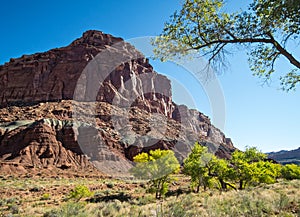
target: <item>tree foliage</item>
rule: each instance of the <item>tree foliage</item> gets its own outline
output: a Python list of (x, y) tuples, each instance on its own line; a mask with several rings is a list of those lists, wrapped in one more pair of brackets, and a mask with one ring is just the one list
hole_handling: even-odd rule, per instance
[(280, 174), (281, 169), (281, 165), (280, 164), (276, 164), (269, 161), (258, 161), (253, 164), (257, 171), (257, 175), (256, 180), (258, 183), (262, 183), (271, 184), (276, 182), (277, 178), (279, 178), (281, 173)]
[(137, 164), (133, 167), (131, 171), (135, 177), (146, 180), (150, 180), (150, 184), (149, 191), (151, 192), (155, 192), (157, 200), (168, 191), (168, 185), (172, 180), (170, 176), (172, 174), (179, 172), (180, 168), (180, 165), (172, 150), (163, 150), (157, 149), (152, 151), (151, 149), (149, 153), (140, 153), (134, 157), (134, 162)]
[(282, 177), (288, 180), (296, 179), (300, 179), (300, 166), (299, 166), (295, 164), (288, 164), (284, 166), (283, 166), (281, 170), (281, 173)]
[(213, 157), (213, 155), (209, 153), (207, 147), (203, 146), (202, 146), (197, 142), (196, 142), (191, 152), (188, 156), (184, 161), (184, 164), (183, 173), (190, 176), (191, 178), (191, 185), (192, 187), (196, 187), (196, 192), (199, 192), (200, 188), (200, 186), (203, 186), (205, 190), (209, 186), (209, 182), (211, 178), (209, 174), (209, 167), (208, 165), (211, 160)]
[(224, 159), (220, 159), (214, 156), (210, 164), (211, 165), (211, 169), (210, 172), (211, 176), (216, 177), (219, 182), (220, 186), (220, 189), (224, 190), (228, 190), (227, 189), (228, 186), (234, 189), (236, 189), (235, 185), (232, 182), (233, 179), (234, 181), (234, 175), (235, 175), (233, 167), (230, 164), (228, 160)]
[(249, 57), (248, 61), (253, 74), (259, 76), (268, 80), (275, 71), (277, 60), (283, 57), (290, 63), (290, 70), (280, 72), (280, 78), (283, 89), (290, 90), (295, 88), (300, 79), (300, 62), (295, 53), (290, 50), (291, 46), (288, 46), (288, 42), (294, 41), (298, 42), (300, 30), (300, 5), (298, 0), (253, 0), (247, 11), (229, 13), (224, 11), (224, 0), (185, 0), (181, 10), (175, 12), (165, 26), (161, 35), (155, 41), (156, 48), (155, 50), (156, 56), (164, 60), (179, 56), (188, 54), (190, 50), (198, 50), (200, 54), (207, 57), (210, 64), (219, 70), (226, 65), (226, 57), (233, 45), (246, 49)]
[(262, 169), (268, 170), (264, 166), (263, 168), (264, 164), (260, 165), (262, 167), (258, 167), (256, 163), (262, 161), (266, 159), (266, 155), (259, 151), (254, 147), (249, 147), (251, 148), (246, 148), (246, 151), (244, 152), (237, 150), (232, 154), (232, 158), (230, 161), (233, 166), (234, 170), (234, 173), (232, 178), (236, 180), (239, 184), (239, 189), (241, 190), (251, 183), (254, 183), (259, 181), (259, 176)]
[[(186, 175), (191, 176), (191, 187), (198, 193), (203, 186), (204, 190), (210, 187), (216, 187), (221, 190), (236, 189), (242, 190), (250, 186), (255, 186), (262, 183), (271, 184), (276, 182), (278, 178), (282, 178), (290, 180), (295, 179), (300, 179), (300, 166), (293, 164), (282, 166), (267, 159), (267, 155), (258, 150), (256, 147), (247, 147), (245, 151), (236, 150), (232, 154), (231, 159), (220, 159), (208, 151), (208, 148), (196, 142), (191, 152), (184, 161), (182, 171)], [(155, 193), (157, 199), (161, 198), (168, 190), (169, 183), (173, 180), (171, 175), (180, 171), (180, 165), (172, 150), (158, 150), (152, 150), (148, 153), (140, 153), (133, 158), (136, 165), (131, 171), (134, 176), (138, 178), (148, 180), (150, 185), (148, 191)], [(73, 192), (81, 192), (78, 189)]]
[(285, 169), (281, 169), (281, 165), (267, 160), (267, 155), (258, 150), (254, 147), (248, 147), (244, 152), (237, 150), (233, 153), (231, 159), (220, 159), (208, 152), (207, 147), (203, 146), (196, 142), (191, 152), (184, 161), (183, 173), (191, 177), (191, 183), (192, 187), (196, 187), (196, 192), (199, 192), (200, 187), (203, 186), (205, 190), (216, 179), (219, 183), (219, 188), (226, 191), (229, 187), (236, 190), (237, 188), (241, 190), (245, 189), (247, 186), (256, 185), (262, 183), (266, 183), (268, 184), (275, 183), (280, 176), (281, 178), (281, 173), (285, 174), (285, 178), (290, 177), (296, 178), (300, 173), (300, 167), (290, 166)]

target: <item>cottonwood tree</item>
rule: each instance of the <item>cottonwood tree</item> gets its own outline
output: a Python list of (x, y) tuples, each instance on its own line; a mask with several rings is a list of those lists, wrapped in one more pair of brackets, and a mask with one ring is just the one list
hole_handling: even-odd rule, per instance
[(135, 156), (133, 159), (136, 164), (131, 170), (132, 173), (135, 177), (146, 180), (149, 180), (150, 184), (149, 191), (151, 192), (155, 192), (156, 198), (158, 199), (166, 193), (168, 189), (168, 186), (172, 179), (169, 175), (179, 172), (180, 168), (180, 165), (172, 150), (165, 150), (155, 149), (157, 150), (152, 150), (148, 153), (141, 153)]
[(191, 177), (191, 187), (196, 189), (197, 194), (200, 190), (200, 187), (203, 186), (205, 191), (207, 187), (209, 187), (209, 183), (212, 178), (212, 177), (209, 172), (210, 165), (209, 164), (213, 158), (213, 154), (209, 153), (207, 147), (200, 145), (197, 141), (191, 151), (191, 152), (185, 160), (184, 159), (183, 173)]
[(235, 184), (231, 182), (235, 180), (235, 172), (232, 166), (230, 165), (228, 160), (224, 159), (220, 159), (214, 156), (211, 161), (210, 164), (211, 165), (210, 170), (210, 175), (216, 178), (218, 181), (220, 185), (220, 189), (223, 190), (227, 190), (228, 185), (231, 188), (236, 190)]
[(282, 177), (288, 180), (296, 179), (300, 179), (300, 166), (299, 166), (295, 164), (288, 164), (284, 166), (283, 166), (281, 170), (281, 173)]
[(231, 159), (221, 159), (208, 152), (208, 148), (196, 142), (191, 152), (184, 161), (183, 169), (183, 173), (191, 177), (191, 186), (197, 189), (194, 191), (199, 192), (201, 186), (203, 186), (204, 190), (208, 187), (212, 187), (218, 180), (220, 190), (226, 190), (229, 188), (242, 190), (249, 186), (254, 186), (262, 183), (271, 184), (276, 182), (278, 178), (282, 177), (286, 179), (300, 179), (300, 167), (296, 165), (291, 165), (281, 166), (280, 164), (274, 163), (267, 159), (267, 155), (258, 150), (256, 147), (247, 147), (245, 151), (236, 150), (232, 154)]
[[(253, 74), (261, 77), (267, 81), (275, 71), (279, 70), (276, 66), (276, 62), (281, 58), (286, 59), (289, 63), (286, 71), (279, 72), (281, 82), (283, 89), (288, 90), (295, 89), (296, 85), (300, 80), (300, 62), (299, 53), (293, 51), (289, 48), (297, 46), (299, 42), (300, 24), (300, 4), (299, 0), (253, 0), (247, 11), (229, 13), (224, 11), (224, 0), (185, 0), (180, 11), (176, 11), (165, 25), (162, 34), (153, 42), (156, 46), (155, 52), (156, 56), (164, 60), (179, 56), (188, 54), (190, 50), (197, 50), (202, 55), (207, 57), (210, 65), (219, 70), (226, 66), (226, 57), (234, 45), (247, 51), (249, 58), (248, 60)], [(296, 44), (290, 44), (293, 40)], [(299, 47), (295, 50), (299, 51)]]
[(204, 146), (197, 142), (196, 142), (187, 158), (184, 160), (183, 173), (191, 177), (191, 187), (194, 188), (196, 193), (200, 192), (200, 188), (202, 185), (205, 191), (210, 186), (214, 179), (216, 179), (220, 182), (221, 189), (225, 190), (227, 187), (229, 185), (235, 188), (235, 187), (226, 181), (230, 178), (231, 171), (232, 171), (227, 160), (218, 158), (211, 153), (208, 152), (208, 148)]
[(237, 150), (233, 152), (230, 162), (234, 169), (234, 173), (232, 176), (233, 181), (235, 179), (239, 184), (239, 189), (242, 190), (248, 185), (254, 182), (258, 182), (259, 178), (260, 172), (262, 168), (257, 166), (255, 163), (258, 162), (265, 160), (267, 156), (263, 153), (259, 151), (254, 147), (249, 147), (251, 148), (246, 148), (245, 152), (244, 152)]
[(280, 176), (281, 166), (280, 164), (273, 163), (269, 161), (258, 161), (253, 164), (254, 168), (255, 166), (258, 173), (256, 179), (258, 183), (263, 183), (270, 184), (275, 183)]

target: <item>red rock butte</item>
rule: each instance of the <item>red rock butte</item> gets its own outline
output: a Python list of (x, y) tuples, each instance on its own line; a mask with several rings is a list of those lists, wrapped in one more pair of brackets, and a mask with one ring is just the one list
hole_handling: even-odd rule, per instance
[[(39, 173), (43, 170), (47, 175), (59, 171), (91, 171), (96, 171), (95, 167), (104, 174), (125, 175), (132, 166), (131, 161), (136, 154), (158, 148), (174, 150), (179, 160), (184, 159), (195, 142), (199, 141), (219, 156), (228, 158), (235, 149), (230, 139), (226, 138), (223, 133), (212, 125), (209, 118), (200, 112), (189, 108), (183, 105), (177, 105), (172, 100), (171, 83), (168, 78), (155, 72), (147, 59), (131, 45), (119, 38), (93, 30), (83, 33), (81, 38), (75, 40), (68, 46), (30, 55), (24, 55), (19, 58), (12, 59), (0, 67), (0, 173)], [(90, 83), (86, 83), (83, 90), (79, 88), (82, 76)], [(101, 62), (96, 62), (99, 55), (109, 55)], [(94, 63), (97, 69), (95, 74), (90, 73)], [(75, 120), (74, 115), (74, 108), (76, 108), (76, 115), (81, 114), (80, 118)], [(124, 105), (130, 101), (129, 110), (124, 110)], [(94, 124), (88, 123), (91, 118)], [(97, 92), (91, 94), (96, 87)], [(124, 124), (125, 116), (127, 122)]]

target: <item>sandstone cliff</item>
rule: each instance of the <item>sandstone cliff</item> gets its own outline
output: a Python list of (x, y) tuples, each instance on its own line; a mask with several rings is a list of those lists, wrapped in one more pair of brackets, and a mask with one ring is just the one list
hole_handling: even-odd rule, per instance
[[(12, 59), (7, 63), (0, 67), (0, 106), (12, 105), (48, 101), (55, 101), (65, 99), (74, 99), (74, 93), (80, 77), (85, 74), (91, 77), (88, 82), (96, 82), (102, 81), (101, 87), (97, 82), (96, 84), (99, 89), (96, 96), (89, 95), (90, 88), (94, 87), (95, 83), (88, 83), (83, 97), (84, 101), (93, 100), (111, 103), (117, 99), (135, 99), (135, 104), (151, 112), (160, 112), (171, 118), (172, 112), (171, 87), (170, 82), (167, 78), (154, 72), (152, 67), (146, 58), (129, 44), (120, 39), (98, 31), (86, 31), (82, 37), (76, 40), (66, 47), (54, 49), (44, 53), (39, 53), (31, 55), (24, 55), (20, 58)], [(86, 70), (91, 70), (92, 64), (90, 68), (86, 68), (87, 64), (95, 58), (101, 52), (105, 55), (110, 55), (100, 64), (94, 63), (95, 67), (99, 67), (96, 73), (90, 73)], [(146, 83), (141, 82), (138, 75), (146, 73), (151, 76), (149, 76)], [(153, 91), (151, 92), (143, 93), (144, 89)], [(163, 92), (163, 94), (155, 94)], [(124, 89), (126, 87), (131, 89)]]
[(137, 154), (154, 148), (173, 149), (180, 161), (187, 155), (195, 141), (201, 141), (209, 147), (211, 151), (222, 157), (228, 158), (231, 152), (235, 149), (230, 140), (218, 129), (213, 126), (208, 117), (198, 111), (189, 109), (183, 105), (177, 105), (172, 102), (171, 85), (167, 78), (155, 72), (145, 57), (133, 47), (119, 38), (97, 31), (87, 31), (79, 38), (66, 47), (54, 49), (47, 52), (30, 55), (24, 55), (20, 58), (14, 59), (0, 67), (0, 171), (18, 171), (23, 173), (35, 169), (43, 170), (56, 169), (79, 171), (92, 171), (96, 168), (107, 174), (124, 174), (132, 165), (131, 159)]

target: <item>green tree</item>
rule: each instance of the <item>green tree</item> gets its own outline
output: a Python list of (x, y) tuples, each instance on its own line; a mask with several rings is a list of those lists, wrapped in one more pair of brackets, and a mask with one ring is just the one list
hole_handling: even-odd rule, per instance
[(299, 166), (295, 164), (288, 164), (284, 166), (282, 166), (281, 173), (282, 177), (288, 180), (296, 179), (300, 179), (300, 166)]
[(300, 79), (300, 62), (296, 55), (292, 53), (291, 49), (292, 45), (288, 43), (294, 40), (297, 43), (300, 31), (300, 5), (298, 0), (253, 0), (246, 11), (227, 13), (224, 9), (224, 0), (185, 0), (181, 10), (173, 14), (165, 25), (162, 34), (155, 41), (156, 48), (155, 50), (156, 56), (164, 60), (177, 56), (189, 54), (190, 50), (198, 50), (200, 54), (208, 58), (209, 64), (220, 70), (226, 63), (226, 57), (230, 50), (236, 46), (246, 50), (248, 54), (250, 67), (254, 74), (268, 80), (275, 71), (276, 67), (276, 61), (282, 57), (288, 61), (291, 67), (285, 71), (280, 72), (280, 78), (283, 89), (290, 90), (295, 88)]
[(232, 154), (231, 164), (232, 164), (234, 169), (234, 173), (232, 176), (232, 178), (237, 180), (239, 184), (239, 189), (241, 190), (245, 188), (246, 186), (252, 182), (258, 182), (259, 180), (259, 176), (260, 172), (258, 167), (253, 163), (266, 159), (266, 155), (259, 151), (254, 147), (249, 147), (251, 148), (246, 148), (246, 151), (244, 152), (237, 150)]
[(214, 156), (212, 159), (212, 161), (210, 163), (211, 167), (210, 168), (210, 175), (216, 177), (220, 184), (220, 189), (222, 190), (226, 190), (228, 186), (234, 189), (236, 189), (236, 188), (231, 182), (232, 179), (233, 181), (235, 176), (234, 170), (226, 159), (220, 159)]
[(257, 174), (257, 179), (258, 183), (262, 183), (271, 184), (276, 182), (277, 178), (281, 177), (280, 176), (281, 166), (280, 164), (276, 164), (269, 161), (258, 161), (253, 164), (254, 168), (255, 166), (258, 173)]
[(191, 178), (191, 185), (192, 187), (196, 187), (196, 192), (200, 192), (200, 186), (203, 186), (205, 191), (209, 184), (209, 183), (212, 177), (209, 173), (209, 163), (213, 157), (213, 154), (209, 153), (207, 147), (203, 146), (202, 146), (197, 142), (196, 142), (191, 152), (188, 156), (184, 161), (183, 173), (190, 176)]
[(158, 199), (167, 192), (169, 184), (172, 180), (170, 175), (179, 172), (180, 168), (180, 165), (174, 154), (174, 152), (170, 150), (163, 150), (157, 149), (155, 150), (150, 150), (149, 154), (147, 153), (143, 153), (139, 154), (134, 157), (134, 162), (137, 164), (131, 170), (134, 176), (141, 179), (150, 180), (150, 186), (149, 190), (155, 192), (157, 200)]

